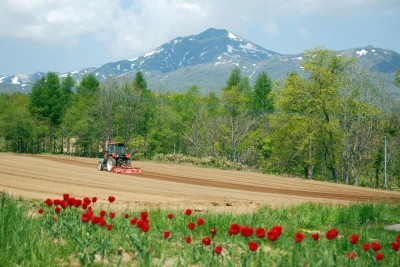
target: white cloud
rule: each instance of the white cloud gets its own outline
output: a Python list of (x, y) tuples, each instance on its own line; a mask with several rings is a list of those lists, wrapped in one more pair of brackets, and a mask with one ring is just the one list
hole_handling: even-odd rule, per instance
[(266, 32), (271, 35), (275, 35), (279, 32), (279, 28), (276, 22), (271, 20), (269, 21), (268, 21), (264, 23), (264, 27), (263, 27)]
[[(281, 31), (279, 21), (286, 18), (293, 18), (307, 16), (356, 16), (360, 14), (383, 14), (400, 11), (400, 0), (338, 0), (334, 1), (314, 0), (252, 0), (245, 2), (241, 0), (92, 0), (1, 0), (0, 5), (0, 37), (4, 38), (55, 44), (72, 45), (76, 44), (81, 36), (89, 34), (99, 41), (108, 45), (114, 55), (131, 57), (143, 54), (153, 49), (159, 45), (180, 35), (196, 34), (210, 27), (225, 28), (240, 35), (246, 27), (245, 23), (251, 22), (252, 24), (261, 25), (268, 34), (275, 35)], [(304, 36), (308, 36), (310, 32), (300, 27), (299, 31)]]

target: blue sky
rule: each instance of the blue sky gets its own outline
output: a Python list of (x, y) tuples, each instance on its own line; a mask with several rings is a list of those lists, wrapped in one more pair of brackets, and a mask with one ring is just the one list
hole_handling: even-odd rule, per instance
[(362, 47), (368, 45), (393, 50), (400, 53), (400, 0), (394, 0), (205, 0), (24, 0), (1, 0), (0, 5), (0, 75), (5, 75), (18, 73), (29, 74), (39, 71), (67, 72), (90, 67), (98, 67), (106, 63), (140, 56), (177, 37), (197, 34), (211, 27), (228, 30), (270, 50), (284, 54), (297, 54), (321, 45), (333, 50)]

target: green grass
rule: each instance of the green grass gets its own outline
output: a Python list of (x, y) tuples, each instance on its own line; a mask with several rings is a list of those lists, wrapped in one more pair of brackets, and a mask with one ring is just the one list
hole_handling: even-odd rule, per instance
[[(103, 227), (90, 221), (86, 223), (82, 221), (82, 214), (87, 211), (80, 208), (68, 207), (55, 214), (53, 204), (50, 208), (43, 202), (31, 202), (0, 192), (0, 266), (168, 266), (395, 266), (399, 266), (400, 252), (392, 250), (391, 243), (396, 240), (398, 233), (384, 230), (384, 225), (399, 223), (400, 217), (400, 203), (359, 203), (347, 205), (305, 204), (292, 207), (271, 208), (266, 206), (252, 213), (238, 215), (225, 213), (195, 212), (187, 216), (184, 210), (147, 210), (150, 228), (146, 233), (130, 222), (135, 216), (140, 220), (142, 210), (120, 212), (112, 219), (105, 215), (106, 223)], [(254, 236), (245, 237), (240, 234), (228, 236), (231, 223), (254, 228), (264, 227), (268, 231), (277, 224), (283, 227), (282, 235), (275, 241)], [(377, 261), (375, 250), (363, 251), (361, 244), (379, 242), (382, 246), (383, 261)], [(100, 210), (105, 210), (108, 214), (118, 207), (118, 195), (117, 200), (109, 205), (92, 204), (94, 216), (99, 216)], [(338, 228), (339, 236), (332, 240), (327, 240), (324, 233), (332, 228)], [(296, 232), (304, 233), (305, 239), (300, 243), (296, 243), (293, 238)], [(357, 234), (361, 237), (356, 245), (350, 244), (349, 237), (353, 234)], [(249, 241), (255, 241), (259, 246), (256, 251), (249, 251)], [(309, 236), (317, 231), (320, 235), (320, 241), (315, 241)], [(357, 255), (356, 260), (350, 260), (346, 254), (354, 251)], [(212, 241), (208, 247), (201, 241), (206, 237), (211, 237)], [(222, 254), (213, 253), (216, 246), (222, 247)], [(196, 226), (192, 231), (188, 227), (189, 222), (194, 222)], [(204, 218), (204, 225), (197, 225), (198, 218)], [(169, 231), (171, 236), (165, 239), (163, 235), (164, 231)], [(191, 244), (186, 244), (185, 237), (193, 238)], [(209, 231), (214, 227), (218, 231), (215, 236)], [(106, 230), (106, 224), (112, 224), (112, 230)], [(171, 213), (175, 216), (171, 220), (166, 216)], [(43, 208), (44, 214), (37, 213), (39, 208)], [(123, 213), (129, 213), (129, 217), (125, 218)]]

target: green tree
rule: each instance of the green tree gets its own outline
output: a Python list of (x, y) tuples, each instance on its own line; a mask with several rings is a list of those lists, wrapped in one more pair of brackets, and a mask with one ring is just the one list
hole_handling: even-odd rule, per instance
[(400, 87), (400, 70), (399, 68), (396, 72), (395, 77), (394, 84), (399, 87)]
[(271, 94), (272, 88), (272, 82), (270, 78), (268, 77), (266, 72), (261, 72), (258, 76), (256, 81), (254, 85), (254, 90), (252, 102), (252, 109), (254, 113), (259, 114), (273, 110), (273, 102)]
[(204, 99), (201, 95), (198, 86), (192, 86), (187, 92), (180, 94), (174, 94), (172, 97), (172, 107), (179, 115), (178, 119), (180, 123), (183, 127), (181, 133), (188, 142), (192, 145), (193, 149), (189, 149), (189, 153), (197, 157), (201, 156), (200, 155), (200, 150), (202, 146), (203, 140), (202, 135), (204, 123), (203, 123), (206, 116), (206, 108), (204, 104)]
[(33, 152), (33, 143), (35, 138), (34, 121), (28, 109), (29, 99), (26, 95), (19, 93), (15, 93), (11, 95), (4, 94), (0, 95), (0, 139), (5, 141), (5, 146), (0, 149), (1, 150), (6, 150), (21, 153)]
[(241, 77), (239, 68), (235, 68), (227, 81), (227, 86), (222, 90), (221, 101), (223, 110), (221, 114), (222, 116), (218, 118), (217, 124), (219, 124), (220, 134), (219, 148), (222, 153), (226, 155), (233, 161), (240, 161), (240, 157), (248, 147), (243, 145), (250, 134), (254, 129), (257, 122), (257, 119), (251, 116), (248, 109), (251, 95), (251, 87), (247, 78), (243, 78)]
[(71, 150), (72, 146), (67, 148), (72, 153), (82, 156), (97, 156), (99, 146), (104, 145), (101, 141), (103, 136), (107, 134), (104, 125), (100, 125), (105, 121), (100, 115), (101, 109), (99, 106), (98, 97), (100, 90), (100, 86), (99, 82), (94, 75), (90, 74), (88, 75), (84, 75), (76, 88), (76, 92), (72, 97), (72, 106), (67, 111), (64, 118), (63, 125), (66, 129), (69, 129), (74, 139), (73, 146), (75, 150)]
[(41, 79), (34, 83), (30, 96), (30, 109), (33, 115), (37, 116), (42, 119), (46, 121), (52, 126), (56, 126), (60, 124), (62, 120), (63, 107), (63, 103), (62, 92), (60, 86), (60, 82), (57, 74), (49, 72), (46, 77)]
[(50, 129), (48, 136), (51, 146), (51, 152), (56, 152), (56, 136), (57, 130), (62, 121), (65, 110), (65, 104), (62, 91), (60, 85), (59, 76), (55, 73), (49, 72), (46, 76), (34, 83), (30, 96), (30, 104), (29, 109), (32, 114), (39, 120), (43, 121)]

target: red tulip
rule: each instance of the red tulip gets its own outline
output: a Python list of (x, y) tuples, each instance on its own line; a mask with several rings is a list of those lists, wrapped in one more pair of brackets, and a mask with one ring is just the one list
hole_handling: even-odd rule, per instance
[(65, 193), (64, 195), (63, 193), (63, 198), (64, 200), (68, 200), (69, 198), (69, 194)]
[(91, 199), (88, 197), (84, 197), (83, 202), (86, 206), (89, 206), (91, 203)]
[(301, 233), (297, 232), (296, 234), (295, 232), (294, 238), (295, 242), (300, 243), (303, 241), (305, 237), (303, 233)]
[(95, 203), (97, 202), (97, 197), (92, 197), (92, 202)]
[(399, 251), (400, 247), (400, 243), (398, 242), (392, 242), (391, 246), (392, 248), (392, 250), (397, 251)]
[(77, 201), (75, 198), (69, 198), (65, 201), (67, 201), (68, 206), (70, 206), (70, 207), (75, 205), (76, 200)]
[(142, 214), (140, 216), (142, 221), (143, 219), (143, 221), (147, 220), (149, 215), (148, 212), (144, 211), (140, 213)]
[(54, 210), (56, 214), (59, 214), (60, 212), (60, 208), (58, 207), (57, 206)]
[(210, 232), (212, 235), (213, 238), (216, 233), (217, 235), (217, 230), (215, 227), (211, 229)]
[(397, 240), (395, 241), (400, 243), (400, 234), (399, 234), (396, 239)]
[(278, 225), (275, 226), (271, 229), (274, 230), (277, 232), (278, 236), (278, 237), (282, 234), (283, 228), (282, 226)]
[(126, 212), (123, 216), (125, 217), (123, 218), (128, 218), (129, 216), (128, 212), (127, 214)]
[(239, 233), (241, 228), (242, 227), (238, 224), (231, 224), (229, 231), (230, 235), (233, 235), (231, 234), (235, 235)]
[(185, 237), (185, 240), (187, 244), (190, 244), (192, 242), (192, 238), (190, 237)]
[(355, 234), (352, 234), (350, 237), (350, 243), (355, 244), (357, 243), (359, 239), (359, 235)]
[(109, 196), (108, 199), (109, 202), (112, 203), (115, 201), (115, 197), (113, 196)]
[(165, 239), (169, 238), (171, 234), (170, 233), (169, 231), (164, 231), (163, 235)]
[(268, 230), (267, 237), (270, 241), (276, 241), (278, 239), (279, 235), (279, 233), (274, 229), (271, 229), (269, 232)]
[(83, 215), (82, 213), (81, 220), (84, 222), (88, 222), (90, 220), (90, 216), (86, 213), (84, 213)]
[(381, 248), (381, 244), (380, 246), (379, 242), (372, 242), (372, 249), (375, 251), (379, 251)]
[(240, 230), (242, 236), (247, 237), (248, 237), (252, 236), (254, 232), (254, 228), (247, 226), (242, 226)]
[(188, 228), (191, 230), (193, 230), (196, 226), (197, 225), (193, 222), (189, 222), (188, 224)]
[(369, 243), (365, 243), (362, 245), (362, 248), (364, 251), (368, 251), (370, 248), (370, 244)]
[(319, 233), (313, 233), (312, 235), (311, 233), (311, 238), (316, 241), (318, 241), (320, 236), (319, 237)]
[(383, 254), (381, 253), (377, 253), (376, 255), (376, 259), (377, 261), (381, 261), (383, 258)]
[(64, 209), (68, 208), (67, 207), (68, 202), (67, 204), (67, 202), (63, 200), (63, 201), (60, 202), (60, 206)]
[(109, 216), (112, 220), (115, 216), (115, 213), (114, 212), (110, 212), (109, 215)]
[(348, 252), (347, 257), (348, 255), (348, 258), (352, 260), (356, 259), (357, 256), (355, 252)]
[(173, 214), (168, 214), (168, 219), (172, 219), (173, 218)]
[(39, 210), (38, 208), (38, 213), (41, 214), (43, 214), (44, 211), (41, 207)]
[(77, 208), (82, 205), (82, 201), (83, 200), (77, 199), (74, 204), (75, 207)]
[(203, 238), (202, 242), (205, 246), (209, 246), (211, 243), (211, 238), (210, 237), (207, 237)]
[(92, 224), (94, 224), (94, 225), (99, 223), (100, 222), (100, 218), (102, 217), (97, 216), (93, 216), (92, 219)]
[(45, 202), (48, 207), (51, 207), (53, 205), (53, 201), (51, 199), (47, 198)]
[(101, 227), (105, 226), (106, 224), (106, 220), (104, 218), (100, 217), (99, 220), (99, 222), (98, 222)]
[(186, 209), (186, 210), (185, 214), (188, 215), (188, 216), (192, 214), (192, 210), (190, 209)]
[(142, 232), (147, 233), (148, 232), (150, 228), (149, 224), (146, 224), (141, 227), (142, 231)]
[(256, 236), (259, 238), (261, 238), (265, 237), (266, 233), (266, 229), (261, 227), (262, 228), (257, 228), (255, 231)]
[(214, 249), (214, 253), (219, 255), (220, 254), (222, 253), (222, 249), (224, 249), (220, 246), (216, 246)]
[(203, 225), (204, 223), (204, 219), (202, 218), (198, 218), (197, 223), (199, 225)]
[(334, 228), (330, 229), (330, 230), (326, 232), (326, 238), (329, 240), (335, 239), (338, 235), (338, 232), (336, 228)]
[(100, 212), (100, 217), (105, 217), (106, 213), (107, 215), (106, 211), (102, 210)]
[(138, 218), (136, 217), (132, 219), (131, 219), (130, 223), (132, 224), (130, 225), (134, 225), (138, 222)]
[(57, 220), (57, 216), (54, 216), (53, 219), (54, 222), (56, 223), (58, 219)]
[(252, 251), (256, 251), (258, 248), (258, 243), (256, 242), (250, 241), (248, 245), (250, 250)]
[(112, 224), (107, 224), (106, 230), (107, 229), (108, 231), (112, 230)]

